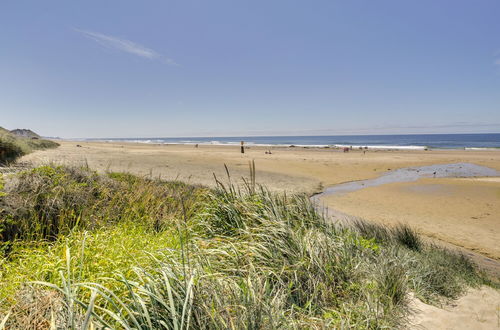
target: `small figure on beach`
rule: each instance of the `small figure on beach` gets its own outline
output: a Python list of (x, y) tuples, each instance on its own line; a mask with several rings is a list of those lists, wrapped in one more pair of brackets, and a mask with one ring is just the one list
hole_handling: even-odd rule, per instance
[(343, 150), (344, 153), (349, 152), (350, 149), (348, 147), (344, 147)]
[(195, 144), (195, 148), (198, 148), (198, 144)]

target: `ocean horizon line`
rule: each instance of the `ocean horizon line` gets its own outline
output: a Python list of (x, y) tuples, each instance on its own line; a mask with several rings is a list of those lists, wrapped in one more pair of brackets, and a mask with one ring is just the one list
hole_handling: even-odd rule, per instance
[(220, 145), (239, 145), (242, 140), (248, 146), (315, 147), (322, 148), (333, 147), (342, 148), (346, 147), (372, 149), (468, 149), (500, 149), (500, 133), (458, 133), (456, 134), (395, 134), (373, 135), (320, 135), (298, 136), (220, 136), (198, 137), (159, 137), (141, 138), (137, 137), (121, 138), (95, 138), (73, 139), (79, 141), (89, 141), (130, 142), (151, 144)]

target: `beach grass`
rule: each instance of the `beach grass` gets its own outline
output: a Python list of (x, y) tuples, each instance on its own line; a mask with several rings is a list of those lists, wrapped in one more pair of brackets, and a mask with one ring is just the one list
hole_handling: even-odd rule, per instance
[(223, 180), (216, 177), (217, 187), (213, 189), (176, 182), (165, 182), (124, 173), (98, 174), (90, 169), (49, 165), (24, 171), (7, 178), (0, 202), (0, 235), (3, 246), (0, 273), (0, 320), (5, 320), (5, 326), (13, 328), (85, 328), (94, 327), (155, 329), (220, 328), (240, 329), (309, 328), (358, 328), (375, 329), (402, 326), (410, 313), (409, 293), (427, 302), (436, 303), (457, 297), (469, 287), (489, 283), (467, 258), (454, 252), (424, 243), (415, 231), (405, 225), (393, 228), (362, 222), (347, 225), (338, 223), (319, 212), (306, 195), (274, 193), (256, 184), (252, 175), (243, 186), (232, 185), (230, 176)]
[(34, 139), (16, 136), (0, 126), (0, 165), (7, 165), (13, 162), (20, 157), (29, 153), (35, 150), (46, 149), (51, 148), (55, 148), (60, 145), (54, 141), (43, 139)]

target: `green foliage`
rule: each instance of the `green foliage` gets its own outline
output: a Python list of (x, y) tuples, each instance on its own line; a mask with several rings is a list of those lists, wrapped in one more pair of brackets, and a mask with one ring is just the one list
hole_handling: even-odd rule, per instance
[(412, 275), (414, 289), (416, 293), (422, 300), (430, 302), (438, 300), (442, 297), (451, 298), (457, 298), (466, 291), (468, 286), (474, 286), (487, 283), (487, 279), (476, 272), (476, 266), (465, 256), (456, 252), (447, 250), (443, 248), (435, 246), (431, 246), (424, 250), (420, 253), (414, 254), (414, 258), (409, 265), (409, 270)]
[(112, 173), (109, 177), (101, 176), (87, 168), (72, 168), (60, 166), (43, 166), (30, 170), (21, 172), (14, 177), (7, 193), (0, 201), (0, 240), (7, 242), (18, 240), (30, 241), (43, 240), (55, 240), (58, 236), (67, 234), (75, 228), (94, 229), (126, 221), (145, 223), (158, 231), (174, 218), (183, 217), (185, 211), (189, 214), (202, 194), (200, 188), (179, 183), (157, 183), (138, 177), (132, 180), (123, 180), (126, 176)]
[(370, 249), (375, 252), (379, 252), (380, 250), (380, 245), (377, 244), (375, 238), (373, 238), (367, 239), (362, 237), (358, 237), (358, 243), (362, 248), (366, 249)]
[(56, 142), (50, 140), (40, 139), (27, 139), (25, 142), (31, 149), (35, 150), (46, 149), (55, 148), (59, 146), (60, 145)]
[(19, 139), (18, 139), (11, 135), (7, 133), (0, 133), (0, 165), (8, 164), (12, 162), (18, 158), (28, 153), (29, 149), (27, 145), (20, 143)]
[(23, 282), (38, 281), (27, 291), (42, 297), (52, 296), (51, 306), (61, 306), (55, 316), (45, 310), (29, 310), (46, 324), (53, 321), (60, 328), (100, 327), (153, 329), (222, 328), (274, 329), (279, 328), (359, 328), (371, 329), (397, 327), (403, 323), (408, 312), (408, 294), (411, 290), (419, 297), (428, 301), (457, 297), (466, 286), (481, 284), (482, 279), (470, 261), (449, 251), (425, 245), (414, 231), (405, 227), (389, 228), (361, 222), (351, 226), (334, 225), (319, 214), (306, 196), (272, 193), (252, 182), (240, 188), (220, 183), (214, 191), (177, 182), (160, 182), (122, 173), (113, 173), (103, 176), (87, 169), (47, 166), (20, 173), (10, 181), (7, 196), (2, 197), (4, 211), (0, 216), (5, 226), (20, 227), (23, 231), (9, 237), (10, 251), (0, 263), (0, 292), (4, 307), (0, 311), (0, 320), (12, 306), (12, 313), (6, 321), (7, 326), (24, 328), (32, 326), (33, 321), (23, 316), (27, 299), (22, 288)]
[(407, 277), (406, 270), (401, 265), (395, 264), (386, 264), (386, 267), (383, 268), (381, 279), (381, 289), (385, 294), (386, 299), (388, 298), (388, 303), (394, 305), (394, 306), (403, 305), (406, 300), (407, 296)]
[(135, 278), (134, 267), (152, 264), (151, 255), (167, 247), (178, 248), (180, 244), (176, 230), (170, 230), (158, 232), (152, 230), (141, 224), (129, 223), (119, 223), (115, 227), (98, 229), (91, 231), (76, 231), (65, 237), (53, 243), (43, 242), (36, 242), (28, 243), (19, 241), (15, 243), (8, 257), (0, 261), (0, 301), (5, 305), (14, 304), (18, 298), (15, 294), (23, 285), (32, 281), (46, 281), (56, 284), (61, 285), (60, 271), (65, 271), (67, 261), (65, 255), (66, 247), (71, 251), (70, 266), (75, 273), (73, 277), (76, 281), (99, 281), (115, 291), (126, 291), (113, 280), (107, 279), (117, 273), (122, 274), (131, 280)]
[(1, 172), (0, 175), (0, 198), (5, 196), (7, 194), (2, 190), (4, 190), (4, 186), (5, 182), (4, 184), (3, 174)]

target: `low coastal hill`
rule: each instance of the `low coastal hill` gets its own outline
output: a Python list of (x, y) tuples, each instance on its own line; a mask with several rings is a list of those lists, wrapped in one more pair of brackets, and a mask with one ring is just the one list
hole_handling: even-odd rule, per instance
[(29, 129), (15, 129), (10, 131), (11, 134), (21, 137), (30, 138), (42, 138), (38, 134)]
[(0, 165), (4, 165), (12, 163), (20, 157), (29, 153), (35, 150), (38, 150), (58, 147), (60, 145), (53, 141), (40, 138), (38, 134), (28, 129), (17, 129), (10, 131), (4, 128), (0, 127)]

